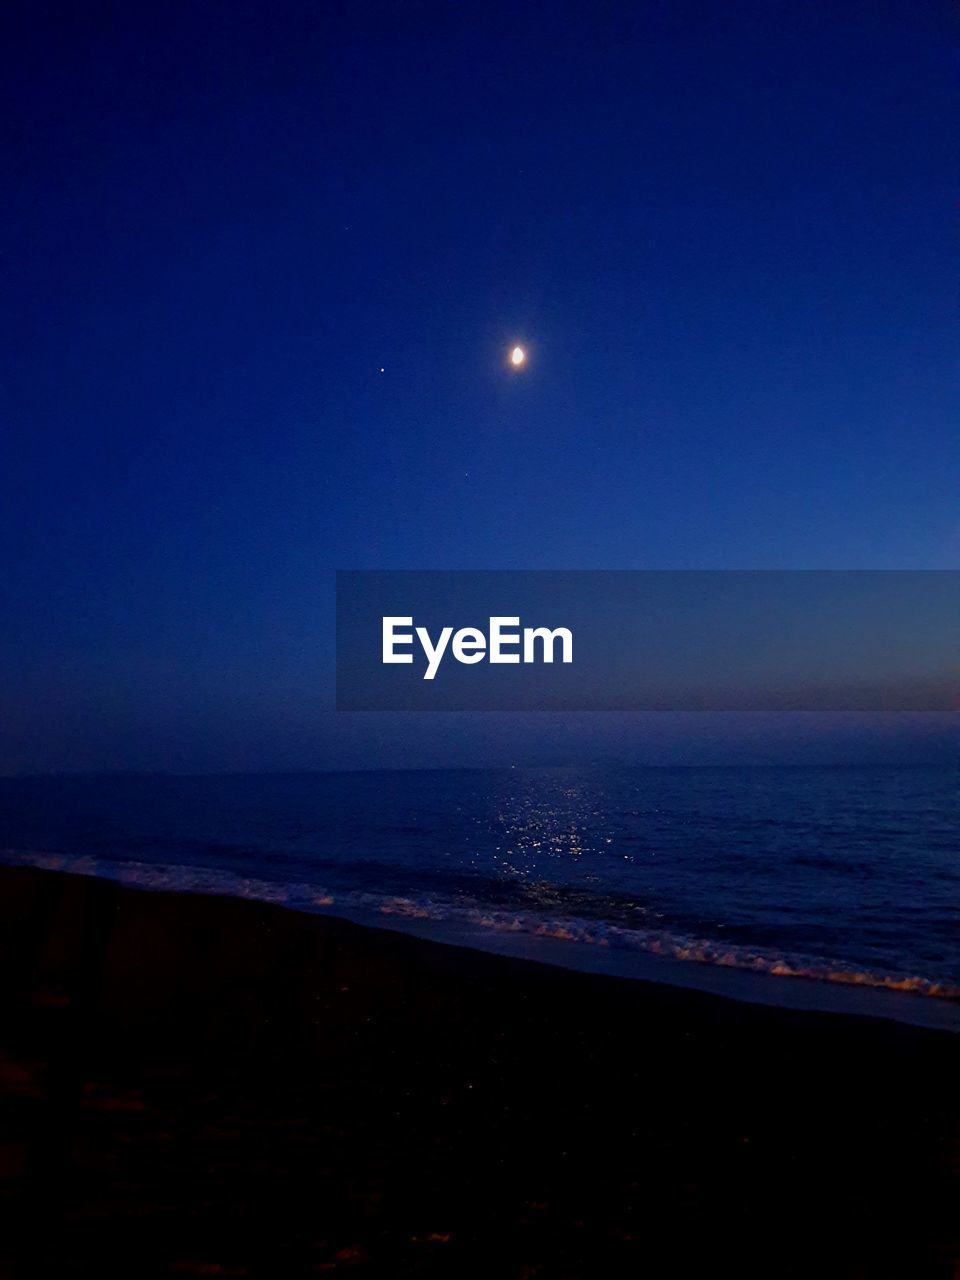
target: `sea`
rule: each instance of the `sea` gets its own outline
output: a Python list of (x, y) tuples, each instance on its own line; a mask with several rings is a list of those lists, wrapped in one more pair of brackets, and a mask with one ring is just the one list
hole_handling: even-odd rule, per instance
[(956, 767), (588, 767), (199, 776), (141, 775), (0, 778), (0, 860), (113, 878), (128, 885), (255, 898), (484, 949), (635, 978), (666, 981), (767, 1003), (846, 1009), (957, 1029), (960, 1012), (960, 808)]

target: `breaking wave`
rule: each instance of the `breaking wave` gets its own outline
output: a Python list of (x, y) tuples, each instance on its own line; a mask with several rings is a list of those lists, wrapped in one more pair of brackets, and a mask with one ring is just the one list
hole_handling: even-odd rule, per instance
[(401, 928), (404, 921), (440, 921), (472, 930), (520, 934), (589, 946), (638, 952), (669, 959), (728, 968), (780, 977), (790, 977), (960, 1001), (960, 987), (914, 974), (889, 973), (792, 953), (722, 943), (665, 929), (632, 927), (605, 921), (511, 909), (432, 894), (418, 896), (335, 889), (304, 882), (281, 883), (224, 870), (187, 865), (152, 863), (47, 853), (8, 850), (0, 852), (3, 862), (109, 879), (132, 888), (222, 895), (266, 902), (302, 911), (387, 918)]

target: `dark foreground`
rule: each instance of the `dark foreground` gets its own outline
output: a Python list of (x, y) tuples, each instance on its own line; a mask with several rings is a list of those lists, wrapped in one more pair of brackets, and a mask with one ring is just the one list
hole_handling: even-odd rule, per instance
[(29, 870), (0, 871), (0, 1215), (0, 1275), (20, 1276), (409, 1276), (514, 1278), (780, 1276), (921, 1278), (956, 1276), (956, 1151), (952, 1115), (958, 1077), (954, 1038), (890, 1023), (745, 1005), (678, 989), (586, 975), (446, 947), (251, 902), (124, 890), (108, 882)]

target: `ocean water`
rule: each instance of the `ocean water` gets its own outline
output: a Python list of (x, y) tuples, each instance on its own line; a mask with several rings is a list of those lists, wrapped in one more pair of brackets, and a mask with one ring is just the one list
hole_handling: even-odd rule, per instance
[(569, 768), (201, 777), (149, 776), (0, 779), (0, 858), (112, 877), (130, 884), (254, 897), (424, 932), (440, 929), (448, 940), (529, 939), (562, 941), (564, 963), (602, 951), (609, 957), (659, 957), (672, 962), (672, 972), (739, 971), (894, 991), (951, 1001), (960, 999), (957, 916), (960, 899), (960, 812), (957, 769), (945, 767), (813, 768)]

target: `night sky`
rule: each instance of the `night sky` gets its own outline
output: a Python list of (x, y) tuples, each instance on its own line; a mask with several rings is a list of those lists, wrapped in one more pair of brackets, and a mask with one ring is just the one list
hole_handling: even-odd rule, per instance
[[(956, 27), (948, 4), (852, 3), (417, 4), (7, 4), (0, 32), (3, 154), (0, 535), (4, 547), (0, 772), (130, 768), (199, 770), (614, 759), (939, 759), (956, 744), (946, 721), (687, 717), (338, 716), (332, 711), (335, 568), (951, 568), (960, 562), (955, 314), (957, 174), (955, 146)], [(516, 341), (530, 353), (521, 372), (506, 363)]]

